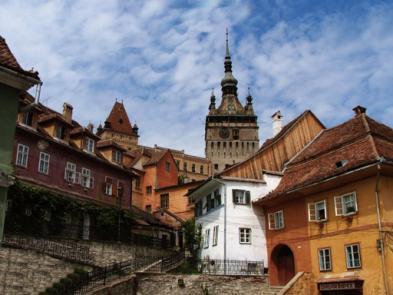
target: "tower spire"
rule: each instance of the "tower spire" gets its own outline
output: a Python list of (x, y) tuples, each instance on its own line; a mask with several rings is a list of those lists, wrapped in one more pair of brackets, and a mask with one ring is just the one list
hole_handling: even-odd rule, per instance
[(232, 63), (229, 48), (229, 38), (228, 27), (226, 30), (226, 50), (225, 57), (224, 61), (225, 75), (221, 82), (222, 89), (223, 95), (228, 94), (232, 94), (237, 95), (237, 85), (238, 81), (235, 78), (232, 73)]

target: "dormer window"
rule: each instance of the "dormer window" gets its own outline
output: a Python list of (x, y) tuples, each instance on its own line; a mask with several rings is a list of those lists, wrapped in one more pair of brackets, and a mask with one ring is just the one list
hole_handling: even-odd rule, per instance
[(33, 112), (26, 112), (25, 114), (24, 112), (23, 119), (23, 124), (28, 126), (32, 126), (33, 124)]
[(56, 131), (54, 132), (56, 132), (55, 136), (56, 138), (64, 140), (65, 139), (66, 129), (65, 127), (61, 125), (57, 125), (56, 127)]
[(116, 163), (121, 164), (122, 162), (122, 155), (121, 151), (117, 150), (114, 150), (113, 155), (113, 161)]
[(348, 164), (348, 160), (341, 160), (335, 163), (336, 167), (336, 168), (340, 168), (343, 167)]
[(86, 151), (90, 153), (94, 153), (94, 148), (95, 144), (94, 140), (88, 137), (86, 137), (85, 142), (85, 147)]

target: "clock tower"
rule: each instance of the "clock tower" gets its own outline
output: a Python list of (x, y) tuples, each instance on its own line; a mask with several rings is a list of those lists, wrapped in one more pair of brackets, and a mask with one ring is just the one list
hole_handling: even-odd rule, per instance
[(224, 62), (225, 74), (221, 82), (222, 96), (221, 102), (218, 108), (216, 108), (216, 99), (214, 93), (212, 92), (210, 100), (209, 112), (206, 118), (205, 129), (205, 153), (207, 158), (212, 161), (212, 173), (217, 173), (234, 164), (246, 159), (255, 153), (259, 148), (259, 142), (257, 117), (254, 112), (252, 102), (253, 98), (249, 92), (244, 107), (239, 100), (237, 93), (237, 84), (238, 82), (232, 73), (232, 63), (228, 43), (228, 31), (226, 34), (226, 53)]

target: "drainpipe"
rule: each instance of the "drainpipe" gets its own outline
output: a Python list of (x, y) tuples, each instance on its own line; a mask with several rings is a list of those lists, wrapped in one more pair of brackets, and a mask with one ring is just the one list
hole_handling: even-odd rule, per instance
[[(379, 234), (379, 238), (381, 242), (380, 244), (381, 246), (381, 259), (383, 278), (384, 284), (385, 294), (390, 294), (389, 290), (389, 286), (386, 275), (385, 253), (384, 244), (384, 233), (382, 228), (382, 224), (380, 210), (380, 176), (381, 166), (382, 165), (378, 164), (377, 169), (377, 176), (375, 189), (376, 207), (378, 223)], [(383, 160), (383, 159), (379, 160), (382, 164)]]

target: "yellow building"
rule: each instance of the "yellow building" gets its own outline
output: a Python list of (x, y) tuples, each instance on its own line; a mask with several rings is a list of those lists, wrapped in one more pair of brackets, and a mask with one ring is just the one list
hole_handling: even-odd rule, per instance
[[(338, 126), (325, 130), (295, 158), (290, 162), (278, 187), (269, 195), (257, 202), (266, 207), (274, 207), (274, 211), (280, 212), (281, 228), (277, 231), (268, 231), (267, 236), (269, 252), (275, 257), (269, 264), (270, 281), (280, 281), (274, 277), (286, 272), (280, 261), (293, 260), (289, 264), (294, 266), (294, 273), (301, 271), (311, 272), (311, 281), (306, 294), (320, 294), (324, 295), (341, 294), (393, 294), (393, 129), (372, 119), (365, 114), (366, 108), (356, 106), (354, 118)], [(285, 242), (276, 242), (281, 234), (285, 233), (289, 227), (297, 228), (296, 234), (286, 237)], [(278, 257), (274, 247), (282, 247), (284, 243), (288, 250), (283, 258)], [(305, 209), (303, 211), (287, 205), (294, 201)], [(286, 224), (292, 215), (297, 217), (297, 224)], [(303, 255), (297, 255), (301, 249), (293, 246), (301, 240)], [(272, 222), (268, 211), (270, 230)]]

